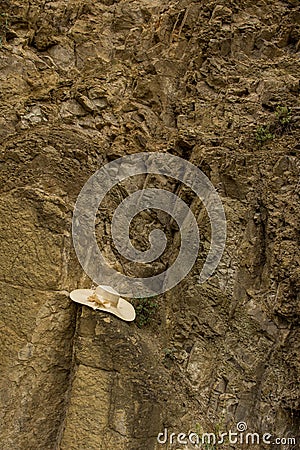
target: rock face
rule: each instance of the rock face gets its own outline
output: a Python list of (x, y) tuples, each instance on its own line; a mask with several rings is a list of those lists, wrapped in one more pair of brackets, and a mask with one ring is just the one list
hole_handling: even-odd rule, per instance
[[(158, 444), (156, 436), (166, 428), (172, 433), (235, 431), (237, 422), (245, 422), (250, 432), (300, 440), (299, 364), (299, 133), (300, 13), (298, 0), (239, 1), (75, 0), (44, 1), (6, 0), (0, 3), (0, 92), (1, 180), (0, 197), (1, 379), (1, 449), (6, 450), (67, 450), (195, 448), (194, 444)], [(155, 300), (159, 306), (150, 323), (142, 327), (73, 304), (67, 294), (73, 289), (92, 285), (79, 265), (71, 242), (71, 214), (80, 189), (95, 170), (114, 158), (143, 151), (169, 152), (192, 162), (205, 172), (221, 195), (227, 218), (227, 244), (221, 263), (212, 278), (202, 285), (197, 282), (210, 241), (210, 226), (204, 210), (188, 189), (178, 187), (174, 180), (145, 179), (148, 185), (165, 186), (188, 202), (198, 221), (202, 250), (194, 269), (178, 286)], [(96, 228), (100, 247), (112, 259), (109, 225), (113, 210), (134, 186), (142, 186), (145, 180), (138, 178), (111, 192)], [(168, 227), (169, 249), (153, 267), (134, 267), (121, 259), (119, 269), (137, 276), (149, 276), (152, 270), (164, 270), (178, 252), (178, 230)], [(133, 224), (133, 234), (140, 248), (147, 246), (147, 231), (154, 220), (159, 227), (166, 223), (166, 216), (152, 213)], [(297, 448), (286, 441), (280, 449)], [(262, 442), (252, 448), (271, 448)]]

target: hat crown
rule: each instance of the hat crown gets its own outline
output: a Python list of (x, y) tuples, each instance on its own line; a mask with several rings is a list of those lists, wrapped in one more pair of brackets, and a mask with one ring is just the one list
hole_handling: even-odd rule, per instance
[(120, 294), (111, 287), (109, 286), (104, 285), (100, 285), (96, 288), (95, 292), (98, 296), (110, 302), (114, 305), (117, 305), (120, 297)]

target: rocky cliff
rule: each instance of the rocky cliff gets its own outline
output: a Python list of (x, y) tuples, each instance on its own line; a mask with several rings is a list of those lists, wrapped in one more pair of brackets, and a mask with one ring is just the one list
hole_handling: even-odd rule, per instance
[[(4, 0), (0, 6), (0, 126), (1, 146), (0, 235), (1, 341), (1, 449), (6, 450), (67, 450), (195, 448), (194, 444), (159, 444), (155, 437), (166, 428), (172, 433), (234, 431), (238, 422), (246, 422), (249, 431), (281, 437), (296, 437), (299, 429), (299, 285), (299, 134), (300, 12), (298, 0), (177, 0)], [(68, 293), (74, 288), (91, 286), (77, 261), (71, 239), (72, 211), (81, 188), (94, 170), (117, 157), (144, 151), (170, 152), (192, 162), (208, 176), (221, 196), (227, 219), (227, 244), (221, 263), (212, 278), (201, 286), (197, 281), (210, 240), (210, 226), (204, 209), (191, 192), (171, 180), (147, 179), (148, 185), (162, 186), (180, 195), (190, 206), (198, 221), (202, 246), (200, 256), (191, 273), (177, 287), (153, 300), (156, 307), (150, 321), (141, 306), (139, 323), (125, 323), (114, 317), (80, 307), (70, 301)], [(97, 223), (99, 246), (113, 259), (109, 226), (112, 211), (133, 187), (127, 183), (111, 193)], [(169, 226), (169, 249), (154, 266), (136, 268), (121, 259), (119, 270), (142, 276), (166, 268), (178, 250), (178, 229)], [(147, 231), (153, 221), (159, 226), (166, 224), (165, 215), (153, 214), (136, 221), (132, 233), (141, 249), (147, 245)], [(284, 442), (276, 448), (289, 449), (297, 447)], [(138, 178), (132, 184), (138, 186), (146, 180)], [(262, 443), (251, 448), (271, 448)], [(230, 448), (250, 448), (242, 444)]]

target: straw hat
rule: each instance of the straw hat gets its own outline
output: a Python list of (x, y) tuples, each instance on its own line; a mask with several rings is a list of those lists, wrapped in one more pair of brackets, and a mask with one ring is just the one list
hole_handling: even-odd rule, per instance
[(124, 299), (120, 297), (119, 293), (109, 286), (99, 285), (95, 290), (91, 289), (81, 289), (73, 290), (70, 294), (70, 298), (77, 303), (83, 304), (92, 308), (95, 310), (99, 310), (111, 313), (115, 315), (121, 319), (125, 321), (133, 321), (136, 315), (134, 308), (129, 302)]

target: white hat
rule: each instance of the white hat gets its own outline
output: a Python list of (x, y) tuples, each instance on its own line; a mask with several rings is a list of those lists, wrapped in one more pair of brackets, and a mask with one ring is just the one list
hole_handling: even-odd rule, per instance
[(109, 286), (99, 285), (95, 290), (91, 289), (81, 289), (73, 290), (70, 294), (70, 298), (77, 303), (79, 303), (90, 307), (95, 310), (99, 310), (111, 313), (115, 315), (121, 319), (125, 321), (133, 321), (136, 315), (134, 308), (129, 302), (122, 298), (121, 298), (119, 293)]

